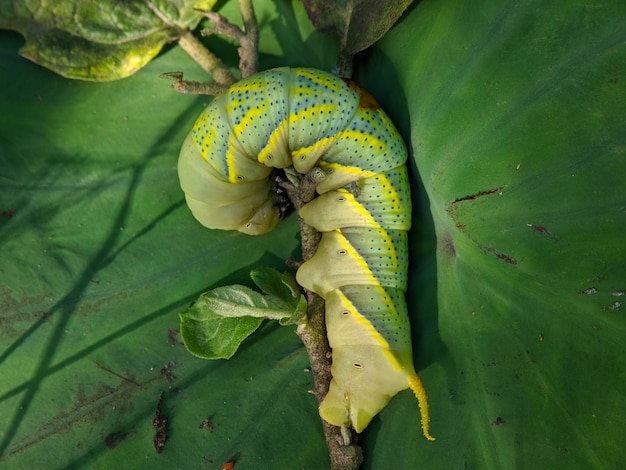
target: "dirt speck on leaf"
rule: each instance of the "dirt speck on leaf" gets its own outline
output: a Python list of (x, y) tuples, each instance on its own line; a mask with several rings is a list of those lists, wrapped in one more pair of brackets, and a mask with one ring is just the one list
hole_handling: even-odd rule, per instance
[(104, 442), (107, 448), (111, 450), (113, 449), (132, 434), (131, 432), (112, 432), (105, 437)]
[(152, 422), (153, 426), (156, 430), (153, 440), (153, 444), (156, 451), (159, 455), (163, 451), (165, 444), (167, 440), (167, 425), (168, 419), (162, 414), (161, 406), (163, 398), (163, 394), (161, 393), (157, 404), (154, 417)]

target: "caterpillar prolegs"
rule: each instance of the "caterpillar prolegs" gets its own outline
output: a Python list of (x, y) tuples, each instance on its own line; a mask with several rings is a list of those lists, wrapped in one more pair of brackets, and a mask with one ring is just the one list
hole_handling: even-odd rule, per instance
[(360, 433), (398, 391), (411, 388), (419, 400), (424, 435), (429, 439), (427, 396), (413, 366), (410, 328), (404, 294), (407, 287), (407, 234), (411, 221), (410, 197), (406, 165), (406, 148), (396, 129), (371, 95), (353, 83), (314, 69), (296, 68), (279, 68), (256, 74), (237, 83), (211, 103), (200, 116), (182, 147), (178, 167), (180, 182), (193, 215), (206, 227), (260, 234), (273, 229), (281, 217), (270, 177), (271, 169), (292, 167), (303, 175), (317, 165), (326, 175), (317, 187), (318, 197), (303, 207), (298, 215), (323, 234), (316, 254), (299, 268), (296, 279), (302, 286), (317, 293), (326, 300), (326, 322), (332, 354), (332, 378), (329, 393), (320, 405), (320, 416), (333, 425), (349, 425)]

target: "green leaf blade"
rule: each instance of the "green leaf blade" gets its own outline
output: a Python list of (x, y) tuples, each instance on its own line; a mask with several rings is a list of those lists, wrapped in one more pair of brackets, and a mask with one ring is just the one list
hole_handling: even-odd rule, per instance
[[(624, 377), (616, 377), (616, 368), (626, 367), (623, 349), (626, 327), (619, 298), (626, 270), (626, 246), (621, 239), (626, 231), (625, 200), (621, 175), (626, 172), (623, 131), (626, 117), (626, 37), (622, 24), (626, 10), (615, 3), (604, 7), (558, 2), (485, 2), (479, 5), (435, 1), (422, 3), (382, 41), (379, 58), (389, 63), (389, 72), (376, 80), (404, 89), (406, 106), (381, 92), (393, 104), (412, 146), (412, 164), (418, 169), (429, 203), (415, 204), (431, 212), (437, 239), (437, 304), (437, 336), (419, 330), (416, 345), (441, 343), (437, 352), (426, 351), (425, 370), (420, 373), (430, 396), (432, 427), (439, 448), (420, 446), (419, 456), (429, 462), (446, 452), (458, 457), (447, 466), (510, 468), (556, 467), (599, 468), (625, 463), (614, 437), (625, 422), (614, 417), (613, 407), (626, 405)], [(462, 447), (439, 443), (441, 432)], [(372, 466), (380, 465), (394, 455), (384, 452)], [(418, 285), (408, 302), (420, 303)]]

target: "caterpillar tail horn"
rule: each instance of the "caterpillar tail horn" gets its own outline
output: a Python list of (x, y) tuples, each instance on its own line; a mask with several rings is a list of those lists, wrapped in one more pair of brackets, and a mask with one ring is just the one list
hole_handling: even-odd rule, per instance
[(436, 439), (429, 434), (429, 422), (430, 421), (429, 414), (428, 399), (426, 391), (421, 380), (417, 374), (411, 374), (409, 377), (409, 386), (417, 399), (421, 415), (421, 419), (422, 431), (425, 437), (429, 440), (433, 441)]

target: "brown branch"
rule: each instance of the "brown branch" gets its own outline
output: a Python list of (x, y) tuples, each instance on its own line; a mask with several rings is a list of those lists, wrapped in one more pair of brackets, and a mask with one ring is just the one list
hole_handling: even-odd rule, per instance
[(237, 81), (236, 77), (232, 74), (219, 58), (213, 54), (189, 31), (185, 31), (181, 36), (179, 40), (180, 46), (206, 71), (211, 75), (218, 84), (228, 87)]
[(172, 88), (180, 93), (193, 94), (198, 94), (216, 96), (225, 92), (228, 88), (227, 86), (221, 85), (215, 82), (210, 82), (188, 81), (183, 79), (183, 72), (167, 72), (169, 73), (164, 73), (159, 76), (161, 78), (174, 81)]
[(190, 32), (182, 28), (171, 20), (151, 1), (147, 0), (146, 4), (153, 12), (167, 27), (175, 32), (179, 38), (179, 44), (201, 67), (211, 75), (218, 84), (228, 86), (234, 84), (237, 80), (219, 58), (213, 54)]
[(347, 55), (340, 53), (337, 64), (337, 72), (339, 76), (347, 78), (352, 78), (353, 72), (354, 55), (349, 54)]
[(243, 28), (232, 23), (225, 17), (217, 12), (209, 11), (202, 13), (214, 24), (210, 27), (202, 30), (201, 35), (206, 36), (214, 34), (222, 34), (233, 39), (240, 44), (238, 51), (240, 59), (239, 66), (242, 78), (245, 78), (254, 74), (258, 71), (258, 56), (259, 30), (257, 21), (251, 1), (252, 0), (239, 0), (240, 10), (243, 22)]
[(255, 13), (252, 5), (251, 0), (239, 0), (240, 7), (245, 35), (238, 52), (240, 57), (240, 69), (242, 74), (242, 78), (252, 75), (258, 71), (259, 28)]
[(219, 13), (212, 11), (206, 11), (201, 13), (213, 23), (211, 26), (206, 28), (201, 31), (201, 35), (205, 37), (215, 34), (221, 34), (231, 38), (240, 43), (245, 35), (245, 33), (241, 28), (231, 22), (225, 17)]
[[(328, 343), (325, 322), (325, 308), (324, 300), (313, 292), (307, 290), (307, 322), (298, 326), (297, 333), (303, 342), (309, 356), (315, 384), (313, 393), (320, 404), (328, 392), (331, 379), (331, 350)], [(331, 470), (357, 470), (363, 461), (362, 450), (356, 443), (356, 436), (352, 431), (335, 426), (323, 421), (323, 428), (331, 462)], [(315, 195), (315, 189), (325, 176), (324, 172), (316, 167), (303, 177), (297, 186), (292, 183), (282, 184), (297, 210), (313, 199)], [(303, 261), (312, 257), (317, 249), (321, 235), (319, 232), (299, 218), (302, 246)]]

